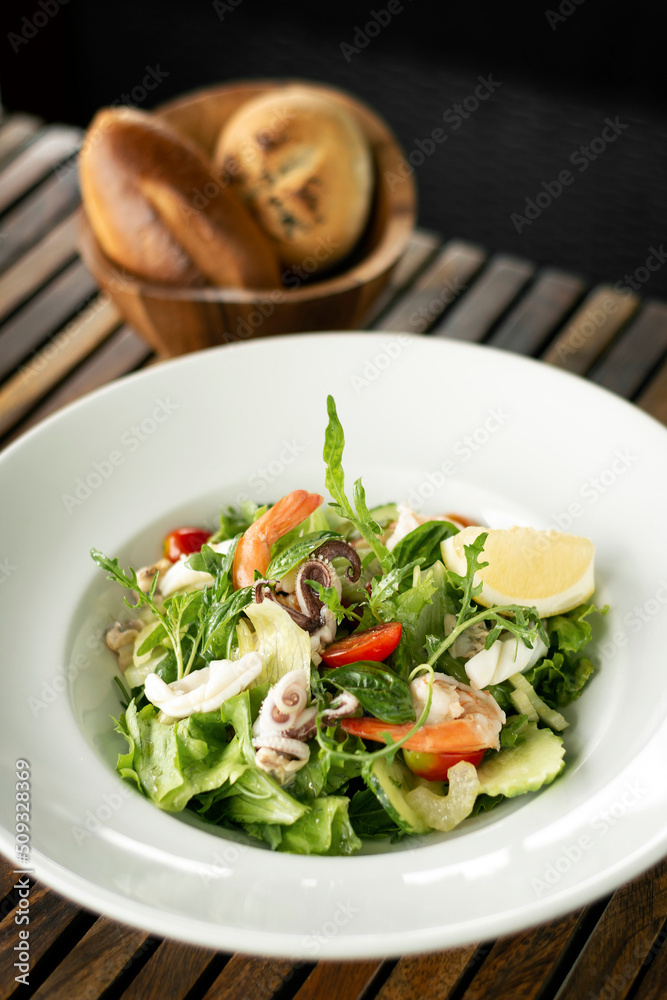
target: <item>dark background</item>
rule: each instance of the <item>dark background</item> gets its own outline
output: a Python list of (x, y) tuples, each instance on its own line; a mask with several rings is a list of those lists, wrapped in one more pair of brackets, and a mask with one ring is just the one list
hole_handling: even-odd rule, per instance
[[(387, 2), (269, 3), (264, 0), (114, 2), (41, 0), (5, 2), (0, 17), (0, 88), (5, 109), (35, 112), (48, 120), (87, 124), (98, 106), (134, 98), (134, 102), (147, 109), (175, 95), (213, 83), (258, 76), (296, 76), (340, 85), (366, 100), (389, 121), (409, 153), (441, 126), (448, 136), (415, 170), (420, 197), (420, 224), (426, 228), (577, 272), (591, 279), (617, 281), (643, 267), (652, 250), (667, 242), (667, 110), (665, 106), (665, 11), (661, 2), (622, 4), (595, 0), (500, 4), (406, 2), (372, 38), (364, 25), (387, 19)], [(525, 215), (526, 203), (567, 168), (575, 179), (535, 220), (517, 230), (512, 214)], [(443, 113), (473, 93), (481, 75), (501, 85), (455, 130), (443, 122)], [(607, 117), (628, 127), (582, 172), (569, 158), (601, 135)], [(640, 286), (642, 295), (667, 297), (667, 263)], [(162, 80), (151, 92), (142, 91), (141, 82), (151, 68)]]

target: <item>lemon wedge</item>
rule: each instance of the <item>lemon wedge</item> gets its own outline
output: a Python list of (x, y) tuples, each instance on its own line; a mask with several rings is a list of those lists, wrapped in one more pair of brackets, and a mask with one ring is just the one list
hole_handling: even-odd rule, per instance
[(594, 590), (594, 545), (589, 539), (552, 530), (540, 530), (529, 527), (514, 527), (507, 529), (489, 529), (479, 526), (469, 526), (441, 543), (443, 561), (448, 569), (462, 576), (466, 573), (465, 545), (471, 544), (485, 530), (488, 534), (480, 561), (490, 564), (475, 574), (474, 583), (483, 585), (475, 600), (485, 607), (510, 604), (535, 606), (540, 617), (547, 617), (573, 609), (589, 598)]

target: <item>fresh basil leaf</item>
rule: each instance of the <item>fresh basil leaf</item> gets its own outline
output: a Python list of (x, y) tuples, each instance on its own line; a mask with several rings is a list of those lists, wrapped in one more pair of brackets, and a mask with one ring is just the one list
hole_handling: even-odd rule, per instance
[(358, 836), (364, 838), (382, 838), (395, 836), (401, 833), (400, 829), (389, 816), (373, 792), (369, 789), (364, 789), (356, 792), (350, 801), (349, 816), (352, 826)]
[(331, 539), (340, 539), (342, 536), (332, 531), (322, 530), (301, 537), (287, 548), (280, 551), (272, 558), (267, 569), (266, 578), (279, 580), (305, 560), (324, 542)]
[(413, 561), (418, 561), (423, 569), (427, 568), (435, 562), (441, 559), (441, 550), (440, 545), (443, 540), (458, 533), (458, 529), (448, 521), (428, 521), (415, 528), (396, 544), (393, 550), (393, 554), (398, 566), (402, 566)]
[(359, 661), (359, 662), (327, 670), (322, 680), (332, 683), (340, 689), (354, 695), (365, 709), (377, 718), (388, 723), (401, 723), (415, 720), (415, 712), (411, 694), (408, 685), (392, 671), (371, 661)]

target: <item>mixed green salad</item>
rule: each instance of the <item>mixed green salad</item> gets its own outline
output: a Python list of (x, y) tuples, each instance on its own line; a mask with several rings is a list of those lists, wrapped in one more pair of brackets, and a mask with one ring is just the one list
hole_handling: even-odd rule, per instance
[(445, 544), (466, 522), (456, 515), (426, 518), (393, 503), (369, 509), (361, 479), (348, 497), (342, 463), (344, 434), (331, 396), (324, 445), (325, 483), (333, 502), (298, 489), (267, 508), (247, 503), (223, 511), (216, 533), (188, 527), (170, 533), (164, 555), (154, 566), (127, 570), (94, 548), (90, 554), (111, 579), (131, 593), (124, 602), (132, 610), (109, 630), (106, 643), (118, 654), (124, 712), (114, 722), (128, 745), (116, 764), (120, 774), (158, 807), (174, 814), (186, 809), (219, 827), (241, 830), (277, 850), (305, 854), (344, 855), (359, 851), (365, 838), (395, 838), (450, 830), (469, 817), (497, 806), (504, 798), (535, 791), (551, 782), (564, 768), (562, 707), (579, 697), (594, 670), (587, 654), (595, 605), (586, 602), (567, 612), (540, 618), (536, 608), (512, 604), (483, 607), (478, 601), (487, 533), (482, 529), (465, 549), (465, 574), (448, 569)]

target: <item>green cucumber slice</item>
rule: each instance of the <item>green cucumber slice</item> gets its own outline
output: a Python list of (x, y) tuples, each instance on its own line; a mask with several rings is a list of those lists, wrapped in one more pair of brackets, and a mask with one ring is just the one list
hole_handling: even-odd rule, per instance
[(566, 728), (570, 724), (560, 713), (550, 708), (537, 694), (532, 686), (521, 673), (515, 673), (508, 678), (510, 682), (516, 690), (524, 693), (530, 702), (534, 710), (543, 721), (554, 730), (560, 731)]
[(538, 729), (535, 723), (527, 723), (525, 733), (525, 740), (516, 746), (504, 748), (484, 760), (476, 769), (480, 784), (479, 794), (486, 794), (492, 796), (502, 795), (512, 797), (536, 790), (552, 782), (565, 766), (564, 759), (565, 750), (562, 739), (548, 728)]
[(404, 763), (397, 758), (388, 766), (386, 758), (378, 758), (363, 775), (366, 783), (390, 817), (406, 834), (422, 834), (430, 831), (431, 827), (424, 821), (406, 801), (406, 795), (415, 785), (416, 779)]

